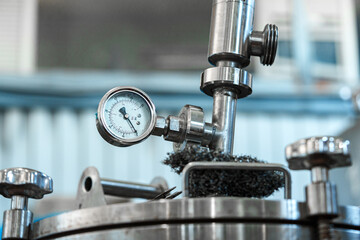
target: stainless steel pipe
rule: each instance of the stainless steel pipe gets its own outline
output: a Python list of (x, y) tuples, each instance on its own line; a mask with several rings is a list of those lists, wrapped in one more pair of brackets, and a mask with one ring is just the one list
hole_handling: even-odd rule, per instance
[(211, 149), (215, 149), (221, 152), (232, 154), (233, 150), (233, 142), (235, 126), (237, 97), (236, 94), (232, 91), (225, 88), (219, 88), (214, 90), (213, 99), (213, 109), (212, 122), (216, 129), (215, 134), (211, 143), (210, 146)]
[(214, 0), (213, 2), (212, 15), (209, 44), (208, 55), (209, 62), (215, 66), (218, 61), (223, 60), (230, 61), (239, 63), (240, 67), (246, 67), (250, 62), (250, 53), (248, 50), (248, 39), (253, 29), (254, 11), (255, 0)]
[(135, 183), (122, 181), (118, 181), (105, 179), (101, 179), (101, 184), (103, 188), (104, 194), (107, 195), (122, 197), (129, 198), (135, 198), (152, 199), (154, 198), (163, 192), (168, 189), (164, 189), (160, 186), (151, 185)]

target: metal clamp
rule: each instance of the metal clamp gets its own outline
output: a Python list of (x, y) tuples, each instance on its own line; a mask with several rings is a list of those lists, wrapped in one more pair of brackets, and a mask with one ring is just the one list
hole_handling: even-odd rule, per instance
[(189, 191), (189, 175), (191, 170), (198, 169), (205, 169), (228, 170), (245, 170), (266, 171), (278, 171), (284, 174), (285, 183), (284, 198), (287, 199), (291, 199), (291, 176), (290, 172), (288, 168), (280, 164), (256, 163), (242, 163), (220, 162), (192, 162), (187, 164), (183, 170), (183, 189), (184, 197), (188, 197)]
[(312, 183), (306, 187), (306, 199), (308, 206), (309, 216), (326, 216), (330, 217), (338, 215), (336, 192), (336, 186), (328, 180), (328, 173), (329, 169), (348, 166), (351, 165), (351, 160), (349, 150), (349, 141), (334, 137), (322, 136), (324, 137), (313, 137), (305, 139), (302, 139), (286, 147), (286, 158), (289, 164), (289, 168), (295, 170), (311, 170)]
[(322, 136), (324, 137), (314, 137), (300, 140), (286, 147), (286, 156), (290, 169), (299, 170), (305, 169), (307, 170), (311, 170), (311, 178), (312, 182), (306, 188), (306, 200), (308, 213), (308, 217), (317, 220), (317, 231), (318, 239), (322, 240), (337, 239), (335, 231), (330, 220), (338, 216), (338, 205), (337, 200), (336, 185), (331, 183), (328, 176), (329, 169), (340, 167), (350, 166), (351, 164), (350, 152), (349, 148), (350, 142), (336, 137)]
[(207, 146), (210, 144), (213, 137), (215, 133), (215, 130), (212, 124), (206, 123), (204, 120), (204, 115), (203, 110), (201, 107), (190, 105), (185, 105), (176, 117), (171, 115), (166, 118), (162, 117), (158, 117), (152, 134), (158, 136), (163, 136), (165, 140), (169, 141), (174, 142), (174, 150), (177, 151), (183, 149), (186, 144), (199, 144), (203, 146)]
[(2, 239), (28, 239), (33, 219), (33, 214), (28, 208), (28, 198), (41, 199), (46, 194), (52, 193), (53, 189), (53, 182), (51, 178), (45, 174), (42, 173), (35, 170), (24, 168), (8, 168), (0, 171), (0, 194), (7, 198), (11, 198), (11, 209), (4, 212)]
[(84, 171), (79, 182), (76, 203), (76, 208), (80, 209), (106, 205), (105, 195), (126, 198), (138, 198), (149, 199), (170, 198), (170, 196), (176, 197), (174, 194), (170, 195), (170, 192), (174, 189), (168, 189), (168, 185), (165, 179), (161, 177), (155, 177), (150, 184), (144, 184), (113, 180), (100, 178), (98, 170), (94, 167), (87, 167)]

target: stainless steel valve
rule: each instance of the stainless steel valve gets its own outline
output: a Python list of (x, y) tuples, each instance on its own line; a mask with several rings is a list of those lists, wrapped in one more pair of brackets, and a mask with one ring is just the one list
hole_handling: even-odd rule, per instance
[(329, 181), (329, 169), (341, 167), (350, 166), (351, 164), (350, 152), (349, 148), (350, 142), (336, 137), (311, 137), (313, 138), (302, 139), (286, 147), (286, 158), (289, 164), (289, 168), (293, 170), (302, 170), (304, 169), (311, 170), (311, 177), (312, 183), (306, 187), (306, 200), (309, 218), (316, 219), (318, 220), (318, 233), (319, 239), (336, 239), (335, 233), (330, 228), (329, 220), (338, 216), (338, 206), (337, 201), (336, 186)]
[(206, 94), (213, 97), (213, 113), (212, 124), (215, 129), (215, 133), (209, 147), (222, 152), (232, 154), (233, 150), (233, 141), (235, 128), (236, 108), (237, 99), (244, 98), (252, 93), (252, 75), (243, 69), (250, 64), (250, 56), (258, 56), (263, 65), (272, 65), (275, 59), (278, 42), (278, 29), (275, 25), (267, 24), (262, 32), (253, 30), (254, 15), (255, 7), (255, 0), (213, 0), (212, 17), (210, 31), (208, 54), (208, 60), (214, 67), (207, 69), (202, 73), (200, 89)]
[(215, 66), (204, 70), (201, 76), (201, 80), (200, 89), (206, 94), (213, 97), (213, 105), (212, 122), (208, 123), (204, 122), (203, 115), (203, 111), (200, 107), (187, 105), (181, 110), (179, 116), (158, 117), (152, 135), (163, 136), (165, 140), (174, 142), (174, 151), (182, 150), (186, 144), (197, 144), (208, 147), (224, 153), (232, 154), (235, 124), (237, 99), (244, 98), (252, 94), (252, 87), (253, 79), (251, 74), (244, 70), (250, 63), (251, 56), (258, 56), (263, 65), (272, 65), (275, 59), (278, 42), (278, 29), (275, 25), (267, 24), (262, 32), (253, 30), (253, 26), (255, 5), (255, 0), (213, 0), (212, 12), (208, 53), (208, 61)]
[(8, 168), (0, 171), (0, 194), (7, 198), (11, 198), (11, 209), (4, 212), (3, 225), (2, 239), (28, 239), (31, 227), (33, 215), (31, 211), (28, 208), (28, 198), (41, 199), (46, 194), (52, 193), (53, 189), (53, 182), (51, 178), (45, 174), (42, 173), (35, 170), (24, 168)]
[(171, 115), (166, 118), (157, 116), (157, 120), (152, 134), (158, 136), (163, 136), (165, 140), (174, 142), (174, 150), (181, 150), (187, 144), (199, 144), (203, 146), (207, 146), (210, 144), (215, 133), (215, 129), (211, 123), (205, 123), (203, 109), (199, 107), (191, 105), (185, 105), (176, 117)]

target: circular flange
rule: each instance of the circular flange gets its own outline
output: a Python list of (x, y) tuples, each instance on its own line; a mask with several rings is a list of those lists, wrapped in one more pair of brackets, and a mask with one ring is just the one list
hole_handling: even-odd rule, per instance
[(173, 146), (174, 152), (181, 151), (184, 149), (186, 145), (191, 144), (197, 143), (199, 144), (203, 141), (204, 127), (205, 126), (203, 109), (201, 107), (190, 105), (185, 105), (181, 110), (178, 115), (179, 118), (185, 120), (181, 122), (183, 123), (182, 129), (184, 129), (183, 133), (177, 142), (174, 142)]
[(213, 96), (214, 89), (219, 88), (227, 88), (231, 89), (236, 92), (238, 98), (244, 98), (252, 93), (252, 75), (243, 69), (231, 67), (216, 67), (212, 68), (208, 68), (202, 73), (201, 80), (201, 89), (206, 95)]
[(41, 199), (46, 194), (52, 193), (53, 189), (53, 182), (52, 178), (38, 171), (26, 168), (8, 168), (0, 171), (0, 194), (7, 198), (11, 198), (11, 197), (16, 195), (23, 196), (36, 199)]
[(350, 150), (350, 143), (348, 140), (344, 140), (340, 138), (334, 137), (322, 136), (324, 137), (313, 137), (305, 139), (302, 139), (294, 143), (287, 146), (285, 151), (286, 153), (286, 158), (289, 164), (289, 168), (295, 170), (306, 169), (310, 169), (316, 166), (321, 166), (326, 167), (330, 169), (333, 168), (349, 166), (351, 165)]
[[(296, 224), (313, 223), (308, 219), (307, 208), (305, 203), (294, 201), (296, 200), (269, 200), (242, 198), (220, 197), (211, 197), (207, 198), (187, 198), (171, 200), (161, 200), (142, 203), (132, 203), (114, 204), (72, 211), (55, 216), (43, 219), (34, 223), (31, 239), (53, 239), (58, 236), (62, 237), (72, 235), (81, 232), (99, 231), (103, 230), (132, 228), (138, 226), (152, 226), (157, 224), (178, 223), (186, 224), (206, 222), (211, 224), (225, 222), (227, 223), (256, 222), (264, 224), (275, 223)], [(332, 221), (335, 225), (345, 227), (348, 229), (358, 229), (360, 222), (359, 216), (360, 212), (360, 207), (339, 207), (339, 217)], [(179, 239), (174, 237), (172, 239)]]
[(204, 115), (203, 110), (201, 107), (190, 105), (185, 105), (181, 110), (178, 116), (183, 119), (186, 125), (185, 128), (185, 139), (193, 142), (197, 142), (201, 143), (204, 130)]

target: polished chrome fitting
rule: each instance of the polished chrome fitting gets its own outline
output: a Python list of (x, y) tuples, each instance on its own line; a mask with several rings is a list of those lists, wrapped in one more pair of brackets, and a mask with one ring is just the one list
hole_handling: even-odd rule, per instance
[[(141, 90), (129, 87), (114, 88), (105, 95), (100, 103), (98, 113), (98, 128), (100, 133), (106, 141), (116, 146), (125, 147), (141, 142), (150, 135), (163, 136), (165, 140), (174, 142), (174, 151), (182, 150), (187, 145), (197, 144), (227, 154), (233, 154), (237, 99), (248, 97), (252, 92), (252, 75), (243, 69), (250, 64), (250, 56), (258, 56), (264, 65), (271, 65), (274, 61), (277, 49), (278, 39), (278, 28), (274, 25), (267, 25), (261, 33), (253, 30), (255, 0), (213, 0), (208, 53), (208, 60), (214, 67), (207, 69), (202, 73), (200, 89), (206, 94), (213, 97), (212, 123), (204, 122), (204, 113), (200, 107), (189, 105), (184, 106), (178, 116), (172, 116), (164, 117), (156, 115), (155, 108), (148, 96)], [(127, 91), (145, 102), (151, 114), (151, 120), (147, 131), (135, 138), (125, 138), (111, 131), (104, 118), (105, 103), (111, 99), (115, 99), (114, 94), (123, 94)], [(127, 116), (125, 106), (118, 111), (128, 123), (132, 132), (137, 135), (137, 131)]]
[(243, 69), (231, 67), (212, 67), (214, 68), (209, 68), (205, 70), (202, 74), (201, 79), (201, 84), (200, 88), (206, 95), (213, 96), (215, 89), (220, 88), (226, 88), (231, 90), (236, 93), (236, 98), (242, 98), (246, 97), (252, 93), (252, 75)]
[(329, 169), (334, 168), (349, 166), (351, 165), (350, 150), (350, 142), (341, 138), (324, 136), (325, 137), (314, 137), (300, 140), (286, 147), (286, 157), (290, 168), (295, 170), (299, 170), (304, 169), (311, 170), (315, 166), (321, 166)]
[(267, 24), (264, 29), (263, 32), (253, 31), (250, 36), (249, 40), (250, 50), (250, 54), (253, 56), (259, 56), (260, 58), (260, 62), (264, 65), (265, 65), (269, 66), (273, 64), (276, 56), (278, 41), (278, 27), (275, 25), (271, 24)]
[(252, 92), (252, 75), (242, 69), (250, 65), (250, 56), (259, 56), (262, 64), (267, 65), (272, 65), (275, 59), (278, 42), (278, 28), (274, 25), (266, 25), (263, 32), (253, 31), (255, 0), (214, 0), (212, 10), (208, 54), (208, 61), (216, 67), (207, 69), (202, 73), (200, 89), (206, 94), (213, 97), (213, 105), (212, 124), (216, 129), (215, 135), (209, 147), (221, 152), (232, 154), (233, 150), (233, 141), (235, 128), (236, 108), (236, 103), (237, 99), (249, 96)]
[(334, 168), (343, 167), (351, 165), (350, 151), (349, 148), (350, 142), (336, 137), (314, 137), (300, 140), (286, 147), (286, 158), (289, 164), (289, 169), (298, 170), (304, 169), (311, 170), (311, 179), (312, 183), (306, 186), (306, 193), (307, 213), (309, 218), (317, 220), (317, 235), (320, 240), (336, 239), (336, 232), (332, 226), (330, 220), (338, 216), (338, 208), (336, 186), (329, 181), (328, 170)]
[(289, 168), (293, 170), (311, 170), (311, 177), (312, 183), (306, 187), (306, 199), (308, 206), (308, 210), (309, 216), (337, 216), (337, 205), (336, 186), (329, 181), (328, 173), (329, 169), (348, 166), (351, 166), (350, 150), (349, 148), (350, 142), (336, 137), (326, 137), (314, 137), (300, 140), (286, 147), (286, 158), (289, 164)]
[(159, 116), (157, 118), (156, 124), (152, 134), (158, 136), (163, 136), (165, 140), (169, 141), (174, 142), (174, 150), (180, 150), (184, 148), (188, 144), (199, 144), (203, 146), (207, 146), (210, 144), (213, 137), (215, 133), (215, 128), (209, 123), (205, 123), (203, 109), (199, 107), (191, 105), (185, 105), (176, 117), (171, 115), (166, 118)]
[(105, 196), (112, 196), (117, 198), (116, 202), (128, 202), (130, 198), (137, 198), (154, 200), (163, 198), (170, 199), (179, 195), (177, 191), (171, 195), (171, 191), (175, 188), (169, 189), (167, 182), (163, 177), (156, 177), (148, 184), (137, 183), (101, 178), (98, 170), (94, 167), (88, 167), (83, 172), (78, 185), (75, 209), (81, 209), (102, 206), (107, 205), (108, 202)]
[(274, 25), (267, 24), (263, 32), (253, 31), (254, 14), (255, 0), (213, 0), (213, 7), (208, 55), (208, 59), (210, 63), (217, 66), (219, 61), (232, 61), (238, 63), (238, 67), (243, 68), (249, 65), (251, 56), (259, 56), (260, 60), (263, 65), (272, 65), (274, 61), (277, 49), (278, 41), (278, 28)]
[(52, 193), (53, 189), (53, 182), (51, 178), (45, 174), (31, 169), (23, 168), (8, 168), (0, 171), (0, 194), (7, 198), (11, 198), (11, 209), (4, 212), (3, 225), (2, 239), (28, 239), (33, 217), (32, 212), (28, 208), (28, 198), (41, 199), (46, 194)]

